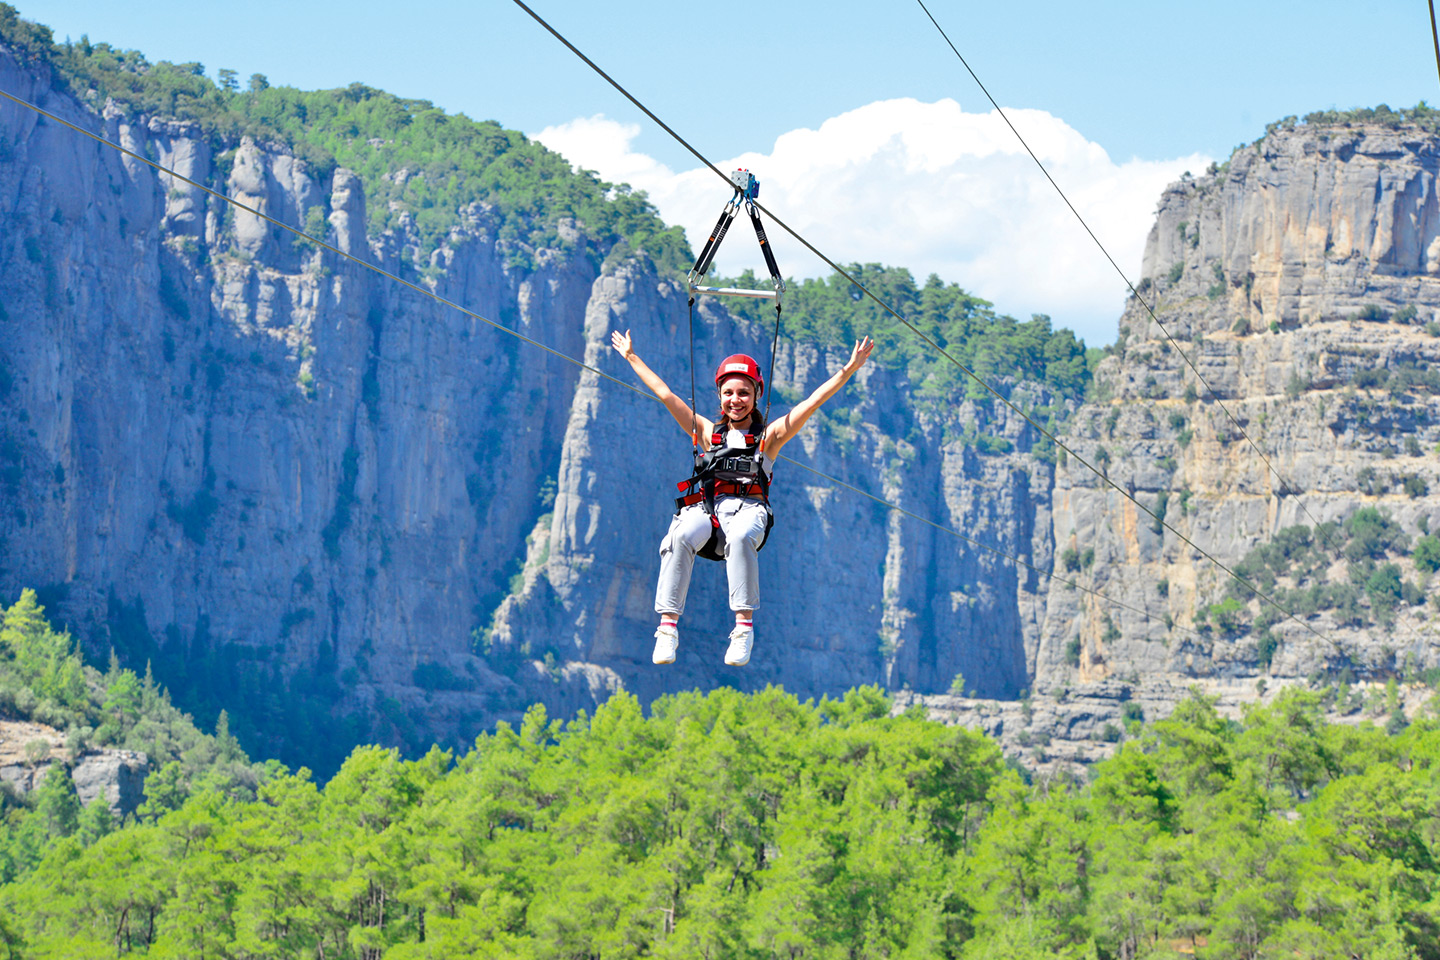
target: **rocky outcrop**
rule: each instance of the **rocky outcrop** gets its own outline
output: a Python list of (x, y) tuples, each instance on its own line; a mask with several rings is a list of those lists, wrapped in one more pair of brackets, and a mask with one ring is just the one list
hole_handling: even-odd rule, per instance
[(70, 770), (77, 794), (82, 806), (88, 806), (97, 799), (104, 799), (113, 814), (122, 817), (134, 812), (144, 800), (144, 782), (149, 773), (149, 762), (146, 754), (125, 750), (101, 750), (89, 752), (78, 758)]
[(134, 812), (144, 800), (144, 782), (149, 772), (149, 761), (147, 755), (135, 751), (116, 749), (90, 749), (71, 760), (66, 755), (62, 731), (36, 722), (0, 720), (0, 784), (22, 796), (37, 788), (45, 779), (54, 763), (68, 768), (81, 807), (87, 807), (97, 799), (104, 799), (113, 816), (122, 818)]
[[(1393, 622), (1356, 623), (1330, 609), (1280, 619), (1268, 641), (1259, 629), (1220, 630), (1202, 615), (1227, 593), (1228, 575), (1200, 551), (1231, 568), (1286, 527), (1344, 520), (1364, 505), (1380, 508), (1413, 539), (1440, 519), (1440, 467), (1433, 452), (1440, 439), (1440, 400), (1431, 386), (1383, 386), (1386, 371), (1430, 371), (1440, 359), (1440, 343), (1427, 328), (1440, 309), (1440, 214), (1435, 193), (1440, 141), (1414, 127), (1360, 125), (1278, 128), (1205, 177), (1183, 180), (1166, 191), (1147, 245), (1140, 295), (1152, 302), (1167, 335), (1134, 298), (1122, 316), (1120, 348), (1098, 368), (1097, 398), (1070, 422), (1067, 443), (1176, 529), (1167, 530), (1071, 458), (1057, 469), (1053, 511), (1057, 546), (1084, 557), (1073, 574), (1084, 585), (1143, 613), (1061, 586), (1050, 591), (1036, 672), (1036, 687), (1044, 691), (1118, 678), (1299, 677), (1344, 671), (1377, 677), (1440, 664), (1440, 647), (1429, 607), (1402, 602)], [(1347, 582), (1349, 564), (1334, 535), (1315, 535), (1330, 568), (1320, 581)], [(1389, 558), (1409, 582), (1423, 586), (1430, 576), (1399, 552)], [(1253, 614), (1261, 604), (1242, 593)]]

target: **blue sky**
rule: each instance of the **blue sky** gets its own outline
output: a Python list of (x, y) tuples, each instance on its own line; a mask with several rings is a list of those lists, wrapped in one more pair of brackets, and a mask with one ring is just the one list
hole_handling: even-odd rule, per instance
[[(1105, 262), (1065, 225), (1015, 153), (984, 120), (990, 107), (916, 4), (804, 0), (729, 6), (619, 0), (609, 3), (535, 0), (534, 7), (706, 153), (721, 162), (746, 158), (772, 191), (761, 191), (837, 261), (880, 259), (953, 279), (1019, 316), (1045, 311), (1097, 343), (1111, 339), (1124, 294), (1118, 280), (1101, 281)], [(1161, 4), (1151, 2), (984, 4), (929, 0), (927, 4), (998, 100), (1048, 151), (1061, 183), (1085, 198), (1105, 240), (1134, 274), (1159, 185), (1194, 163), (1224, 158), (1236, 144), (1255, 139), (1269, 120), (1317, 109), (1440, 100), (1425, 4), (1352, 2)], [(707, 228), (724, 197), (690, 175), (695, 163), (508, 0), (415, 4), (252, 1), (244, 5), (149, 0), (144, 5), (90, 0), (19, 0), (20, 14), (51, 26), (59, 38), (81, 36), (143, 50), (150, 59), (200, 60), (212, 75), (222, 66), (304, 88), (340, 86), (356, 80), (535, 134), (577, 162), (613, 178), (618, 171), (652, 192), (666, 217), (694, 232)], [(786, 273), (816, 275), (824, 268), (777, 244)], [(916, 211), (954, 210), (951, 220), (911, 228)], [(856, 148), (857, 132), (884, 130), (867, 149)], [(815, 186), (843, 166), (850, 173), (825, 191)]]

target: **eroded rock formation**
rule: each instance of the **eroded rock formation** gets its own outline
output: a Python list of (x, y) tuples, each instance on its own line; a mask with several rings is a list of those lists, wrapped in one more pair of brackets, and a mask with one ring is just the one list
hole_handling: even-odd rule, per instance
[[(1440, 518), (1436, 492), (1440, 399), (1424, 377), (1440, 357), (1435, 321), (1440, 304), (1440, 213), (1435, 192), (1440, 140), (1414, 127), (1359, 124), (1277, 129), (1204, 178), (1182, 180), (1165, 192), (1147, 245), (1141, 290), (1170, 336), (1133, 297), (1121, 320), (1121, 349), (1098, 369), (1096, 397), (1070, 422), (1069, 441), (1085, 459), (1105, 463), (1108, 476), (1217, 560), (1232, 567), (1287, 527), (1345, 520), (1362, 507), (1378, 507), (1413, 541)], [(1085, 551), (1081, 582), (1148, 613), (1149, 617), (1111, 607), (1079, 591), (1056, 587), (1050, 592), (1035, 681), (1042, 690), (1121, 677), (1275, 676), (1295, 678), (1341, 670), (1378, 675), (1432, 667), (1440, 657), (1429, 606), (1398, 603), (1391, 626), (1371, 613), (1351, 619), (1332, 609), (1276, 623), (1268, 652), (1259, 629), (1222, 630), (1196, 616), (1225, 595), (1230, 577), (1071, 458), (1057, 470), (1053, 505), (1057, 550)], [(1348, 582), (1342, 530), (1313, 536), (1327, 568), (1316, 581)], [(1424, 584), (1430, 575), (1397, 549), (1387, 557), (1411, 583)], [(1214, 397), (1181, 357), (1189, 354)]]
[[(378, 737), (463, 740), (537, 699), (566, 714), (625, 686), (646, 698), (692, 686), (782, 684), (803, 696), (839, 692), (862, 682), (941, 694), (959, 673), (978, 695), (1014, 699), (1024, 688), (1103, 698), (1115, 683), (1182, 685), (1190, 678), (1301, 677), (1342, 668), (1374, 676), (1438, 663), (1428, 609), (1405, 602), (1387, 622), (1345, 622), (1330, 610), (1264, 627), (1220, 629), (1197, 618), (1225, 595), (1225, 574), (1070, 458), (1035, 457), (1035, 431), (998, 404), (959, 402), (938, 413), (917, 403), (905, 372), (872, 365), (788, 449), (778, 472), (756, 659), (741, 673), (720, 665), (727, 618), (721, 569), (699, 570), (674, 669), (648, 665), (655, 552), (671, 511), (666, 492), (688, 469), (686, 442), (658, 405), (551, 356), (11, 104), (0, 105), (0, 524), (5, 592), (33, 584), (94, 652), (167, 650), (198, 659), (223, 646), (239, 674), (320, 677), (335, 710), (373, 717)], [(1147, 247), (1142, 288), (1175, 342), (1132, 300), (1121, 319), (1121, 347), (1099, 367), (1096, 396), (1069, 419), (1064, 441), (1221, 562), (1232, 566), (1287, 526), (1348, 518), (1360, 505), (1380, 505), (1411, 539), (1436, 517), (1436, 393), (1354, 386), (1356, 370), (1429, 370), (1440, 348), (1426, 328), (1440, 306), (1440, 219), (1434, 190), (1440, 140), (1411, 126), (1337, 125), (1276, 130), (1216, 171), (1167, 190)], [(555, 250), (500, 239), (495, 211), (476, 203), (427, 260), (411, 221), (373, 233), (362, 180), (343, 168), (322, 174), (273, 143), (218, 144), (195, 126), (85, 108), (0, 49), (0, 86), (291, 224), (319, 223), (336, 246), (620, 379), (634, 379), (607, 344), (610, 329), (631, 329), (646, 360), (683, 389), (689, 364), (683, 290), (640, 258), (606, 266), (585, 252), (583, 226), (564, 221)], [(767, 333), (702, 300), (696, 326), (699, 380), (723, 352), (768, 353)], [(845, 344), (785, 343), (775, 361), (776, 394), (800, 397), (845, 361)], [(1146, 613), (1128, 612), (823, 481), (808, 465), (1041, 569), (1060, 572)], [(1023, 408), (1052, 402), (1034, 384), (999, 384)], [(1010, 453), (981, 452), (975, 434), (1006, 437)], [(1181, 358), (1184, 350), (1218, 393), (1211, 399)], [(1407, 558), (1395, 557), (1408, 583), (1425, 579)]]

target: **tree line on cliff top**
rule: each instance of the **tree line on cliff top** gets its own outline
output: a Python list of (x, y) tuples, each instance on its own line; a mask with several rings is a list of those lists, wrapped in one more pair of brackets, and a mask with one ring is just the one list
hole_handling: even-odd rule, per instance
[[(62, 763), (23, 801), (7, 793), (1, 830), (0, 943), (7, 958), (154, 956), (227, 958), (698, 957), (1216, 958), (1363, 956), (1375, 960), (1440, 958), (1440, 724), (1426, 716), (1391, 735), (1370, 725), (1325, 725), (1317, 692), (1291, 687), (1238, 722), (1221, 718), (1210, 700), (1194, 693), (1169, 718), (1149, 723), (1082, 781), (1060, 777), (1027, 780), (983, 734), (930, 722), (918, 708), (893, 717), (889, 700), (874, 687), (814, 703), (772, 688), (749, 696), (729, 689), (664, 697), (646, 713), (625, 693), (565, 724), (533, 706), (517, 729), (502, 723), (461, 754), (438, 749), (410, 762), (390, 748), (359, 746), (327, 784), (275, 764), (251, 765), (225, 735), (198, 740), (147, 782), (148, 801), (122, 824), (98, 806), (81, 811)], [(123, 669), (107, 676), (78, 666), (69, 639), (46, 626), (31, 597), (8, 610), (0, 634), (0, 684), (9, 716), (23, 688), (32, 712), (54, 721), (90, 709), (101, 724), (147, 723), (144, 700), (165, 695)]]

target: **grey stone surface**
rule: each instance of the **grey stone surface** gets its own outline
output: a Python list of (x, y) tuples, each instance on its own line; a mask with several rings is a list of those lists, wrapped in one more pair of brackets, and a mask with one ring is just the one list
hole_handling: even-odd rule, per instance
[[(1159, 675), (1134, 684), (1112, 680), (1055, 688), (1052, 692), (1021, 700), (997, 700), (899, 692), (893, 697), (892, 714), (898, 714), (918, 704), (933, 720), (985, 733), (996, 741), (1003, 754), (1037, 778), (1086, 777), (1091, 766), (1113, 755), (1125, 742), (1145, 736), (1150, 723), (1168, 718), (1182, 701), (1196, 695), (1209, 699), (1221, 717), (1243, 722), (1247, 711), (1269, 705), (1289, 687), (1307, 687), (1304, 681), (1290, 679), (1228, 678), (1196, 678), (1181, 684)], [(1352, 688), (1347, 705), (1321, 699), (1323, 721), (1334, 724), (1386, 726), (1389, 719), (1384, 707), (1387, 694), (1385, 682), (1361, 681)], [(1396, 692), (1396, 703), (1409, 721), (1433, 715), (1433, 690), (1421, 683), (1399, 683)]]
[[(805, 697), (865, 684), (939, 695), (963, 672), (969, 689), (996, 700), (1127, 681), (1251, 680), (1262, 671), (1251, 639), (1221, 640), (1190, 631), (1196, 606), (1219, 598), (1223, 574), (1068, 457), (1054, 467), (1030, 454), (1035, 431), (1009, 412), (968, 403), (936, 413), (917, 406), (905, 375), (871, 365), (791, 444), (776, 474), (777, 525), (761, 559), (764, 588), (755, 658), (743, 672), (720, 664), (729, 619), (718, 565), (698, 570), (675, 667), (649, 665), (653, 579), (674, 483), (688, 472), (688, 443), (659, 406), (338, 258), (7, 103), (0, 110), (0, 299), (9, 318), (0, 353), (11, 383), (0, 418), (8, 461), (20, 474), (0, 499), (1, 587), (68, 585), (60, 616), (100, 651), (116, 604), (139, 613), (154, 638), (236, 644), (291, 671), (333, 661), (350, 711), (396, 698), (429, 735), (467, 737), (537, 698), (563, 714), (624, 687), (646, 699), (695, 686), (781, 684)], [(1079, 409), (1064, 439), (1087, 460), (1107, 449), (1110, 477), (1147, 504), (1169, 494), (1171, 523), (1227, 564), (1289, 523), (1343, 517), (1361, 503), (1380, 503), (1408, 527), (1440, 518), (1439, 405), (1426, 395), (1404, 405), (1344, 387), (1356, 367), (1440, 360), (1440, 343), (1419, 326), (1352, 320), (1368, 304), (1431, 321), (1440, 309), (1436, 139), (1418, 132), (1359, 127), (1280, 131), (1237, 153), (1223, 170), (1167, 189), (1146, 249), (1143, 294), (1298, 495), (1285, 494), (1216, 402), (1182, 399), (1193, 374), (1135, 301), (1121, 319), (1125, 347), (1099, 368), (1108, 396)], [(563, 249), (532, 249), (500, 237), (494, 212), (477, 203), (417, 274), (418, 234), (410, 221), (372, 237), (360, 178), (342, 168), (324, 177), (277, 146), (244, 141), (224, 174), (206, 141), (185, 124), (86, 110), (0, 49), (0, 85), (291, 223), (328, 209), (328, 241), (631, 384), (635, 378), (607, 344), (611, 329), (633, 329), (640, 353), (680, 391), (689, 387), (684, 291), (639, 259), (607, 271), (585, 255), (581, 226), (562, 223)], [(1390, 632), (1288, 623), (1269, 676), (1294, 679), (1343, 663), (1362, 676), (1438, 662), (1433, 622), (1414, 610)], [(1146, 613), (1125, 612), (815, 477), (808, 465), (1047, 572), (1066, 549), (1094, 550), (1078, 581)], [(768, 355), (769, 333), (702, 299), (695, 328), (700, 384), (717, 357), (739, 350)], [(774, 385), (790, 399), (814, 388), (845, 361), (847, 344), (783, 346)], [(1430, 479), (1431, 496), (1361, 493), (1355, 475), (1363, 468)], [(970, 427), (1011, 439), (1014, 453), (987, 456), (952, 438)], [(462, 689), (422, 689), (420, 667), (443, 667)], [(1000, 382), (1021, 406), (1048, 402), (1032, 385)], [(1171, 412), (1186, 417), (1188, 445), (1168, 423)], [(1287, 395), (1294, 377), (1312, 388)]]
[(41, 785), (54, 763), (69, 768), (80, 803), (86, 807), (97, 798), (104, 798), (113, 814), (120, 818), (130, 814), (144, 801), (143, 784), (149, 772), (149, 759), (144, 753), (110, 748), (89, 750), (72, 760), (65, 752), (63, 731), (36, 722), (0, 719), (0, 785), (22, 796)]
[(133, 812), (144, 800), (144, 782), (149, 772), (149, 763), (146, 754), (125, 750), (100, 750), (84, 754), (71, 766), (71, 775), (82, 806), (88, 806), (98, 798), (106, 800), (113, 815), (123, 817)]

